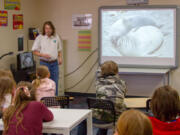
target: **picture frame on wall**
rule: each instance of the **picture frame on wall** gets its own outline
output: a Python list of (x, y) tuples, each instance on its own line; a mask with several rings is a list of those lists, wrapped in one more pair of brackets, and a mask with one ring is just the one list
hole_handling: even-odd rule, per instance
[(72, 28), (77, 29), (91, 29), (92, 25), (92, 14), (74, 14), (72, 17)]

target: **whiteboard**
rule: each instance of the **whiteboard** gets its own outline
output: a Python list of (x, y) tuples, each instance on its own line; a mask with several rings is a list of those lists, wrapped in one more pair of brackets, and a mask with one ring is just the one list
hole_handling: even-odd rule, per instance
[(127, 6), (124, 7), (120, 6), (107, 6), (99, 8), (99, 63), (101, 64), (106, 61), (112, 60), (119, 64), (120, 67), (137, 67), (160, 68), (173, 68), (177, 67), (177, 41), (176, 37), (177, 33), (177, 6), (139, 6), (141, 7)]

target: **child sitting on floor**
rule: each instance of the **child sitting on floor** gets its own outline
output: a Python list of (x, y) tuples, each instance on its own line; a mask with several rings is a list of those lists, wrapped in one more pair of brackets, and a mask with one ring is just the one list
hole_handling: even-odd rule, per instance
[(180, 110), (180, 101), (179, 96), (177, 91), (169, 86), (164, 86), (159, 88), (157, 88), (152, 97), (151, 104), (151, 109), (154, 116), (153, 117), (149, 117), (152, 123), (153, 129), (153, 135), (180, 135), (180, 120), (179, 116)]
[(50, 73), (48, 69), (48, 67), (44, 66), (39, 66), (36, 71), (36, 75), (38, 77), (32, 82), (34, 83), (32, 83), (35, 89), (36, 100), (39, 101), (44, 97), (50, 97), (55, 96), (55, 92), (56, 88), (55, 82), (53, 80), (49, 79), (50, 75)]
[[(124, 103), (124, 99), (126, 94), (127, 88), (125, 82), (122, 80), (121, 79), (118, 73), (118, 66), (115, 62), (111, 61), (107, 61), (101, 65), (101, 69), (97, 71), (96, 88), (96, 97), (102, 99), (106, 99), (111, 100), (114, 104), (115, 105), (116, 117), (118, 118), (121, 113), (126, 110), (126, 107)], [(93, 113), (93, 117), (98, 120), (101, 120), (105, 122), (113, 122), (113, 117), (110, 111), (99, 110), (95, 109)], [(107, 135), (107, 130), (100, 129), (98, 133), (99, 134)]]
[(116, 132), (114, 135), (152, 135), (152, 127), (151, 122), (146, 115), (139, 111), (135, 110), (130, 110), (123, 112), (119, 118), (117, 123)]

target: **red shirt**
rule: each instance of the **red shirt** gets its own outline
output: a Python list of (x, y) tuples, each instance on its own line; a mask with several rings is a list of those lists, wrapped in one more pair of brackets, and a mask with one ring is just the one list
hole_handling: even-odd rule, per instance
[(180, 118), (173, 122), (167, 123), (169, 122), (163, 122), (159, 120), (154, 117), (149, 117), (152, 123), (153, 131), (153, 135), (180, 135)]
[(51, 111), (43, 104), (39, 102), (33, 101), (29, 103), (22, 112), (23, 114), (23, 120), (22, 122), (23, 128), (20, 124), (17, 129), (17, 134), (16, 131), (16, 125), (15, 123), (17, 122), (15, 114), (13, 117), (11, 121), (11, 123), (8, 130), (7, 135), (42, 135), (42, 122), (45, 121), (47, 122), (53, 120), (53, 115)]

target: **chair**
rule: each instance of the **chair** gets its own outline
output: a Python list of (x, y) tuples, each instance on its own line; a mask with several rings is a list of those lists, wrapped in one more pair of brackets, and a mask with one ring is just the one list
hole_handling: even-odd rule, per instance
[(146, 102), (146, 112), (149, 112), (150, 108), (151, 99), (148, 99)]
[(116, 118), (116, 114), (114, 104), (112, 101), (103, 99), (91, 98), (87, 98), (87, 102), (89, 110), (90, 109), (101, 109), (106, 110), (111, 112), (113, 116), (113, 122), (109, 123), (102, 122), (98, 123), (100, 122), (97, 123), (93, 122), (93, 126), (97, 128), (104, 129), (111, 129), (115, 127)]
[(44, 97), (41, 99), (42, 103), (46, 105), (48, 107), (56, 106), (60, 106), (62, 108), (69, 108), (69, 96), (57, 96), (55, 97)]

